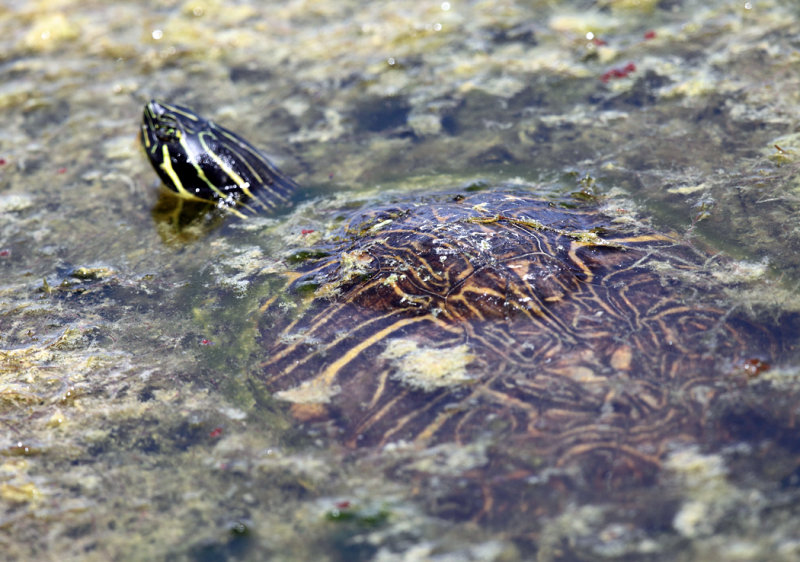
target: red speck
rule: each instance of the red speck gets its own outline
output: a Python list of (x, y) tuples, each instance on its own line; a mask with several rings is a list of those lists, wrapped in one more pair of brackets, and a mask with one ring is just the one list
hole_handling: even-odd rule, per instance
[(597, 37), (595, 37), (590, 41), (596, 46), (604, 46), (608, 44), (606, 41)]
[(212, 438), (217, 438), (221, 435), (223, 431), (222, 428), (218, 427), (216, 428), (210, 432), (209, 436)]
[(57, 173), (59, 174), (63, 174), (66, 173), (67, 169), (66, 167), (61, 167), (57, 169)]
[(7, 249), (3, 249), (1, 250), (0, 251), (0, 258), (6, 258), (11, 256), (11, 250)]
[(202, 344), (200, 345), (213, 345), (213, 343), (211, 340), (207, 339), (202, 339), (200, 343)]
[(7, 160), (3, 158), (0, 158), (0, 165), (5, 165), (7, 162)]
[(304, 236), (312, 233), (316, 231), (313, 229), (302, 229), (300, 233)]
[(645, 40), (651, 40), (655, 38), (657, 34), (654, 30), (650, 30), (646, 32), (645, 31), (644, 36), (643, 36)]
[(346, 509), (350, 507), (351, 503), (350, 501), (344, 501), (336, 502), (335, 507), (338, 509)]
[(770, 364), (757, 358), (750, 358), (742, 361), (741, 364), (745, 374), (749, 378), (757, 378), (761, 373), (770, 369)]
[(636, 71), (636, 65), (632, 62), (630, 62), (623, 67), (615, 68), (609, 70), (602, 74), (600, 78), (602, 82), (606, 83), (613, 78), (622, 78), (626, 77), (632, 72)]

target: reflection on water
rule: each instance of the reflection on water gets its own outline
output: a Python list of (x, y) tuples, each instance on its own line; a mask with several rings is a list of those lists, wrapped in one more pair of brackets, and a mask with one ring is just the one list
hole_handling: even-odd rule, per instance
[[(368, 4), (347, 1), (270, 3), (170, 1), (154, 5), (9, 1), (0, 9), (3, 128), (0, 132), (0, 472), (0, 544), (9, 559), (65, 558), (296, 559), (568, 559), (627, 558), (796, 559), (797, 450), (793, 421), (798, 399), (795, 353), (797, 298), (797, 137), (796, 9), (772, 2), (604, 1)], [(323, 375), (337, 356), (328, 332), (294, 334), (280, 324), (298, 313), (284, 272), (312, 265), (354, 211), (436, 200), (435, 192), (485, 193), (494, 187), (560, 202), (579, 191), (614, 219), (600, 234), (639, 227), (668, 234), (700, 260), (679, 262), (654, 251), (640, 266), (662, 300), (611, 323), (632, 289), (622, 282), (597, 302), (617, 301), (599, 316), (573, 318), (566, 331), (577, 341), (604, 330), (605, 354), (562, 338), (509, 347), (460, 325), (458, 343), (441, 319), (441, 338), (396, 331), (392, 347), (364, 347), (363, 368), (337, 371), (341, 391), (330, 400), (281, 400), (302, 381), (271, 389), (266, 372), (286, 348), (320, 357)], [(305, 187), (288, 212), (243, 221), (166, 201), (136, 141), (141, 106), (154, 96), (194, 108), (248, 138)], [(496, 387), (473, 381), (500, 373), (525, 353), (547, 362), (526, 395), (520, 379), (495, 378)], [(622, 319), (656, 319), (646, 342), (635, 343)], [(457, 390), (407, 390), (437, 373)], [(762, 327), (774, 334), (775, 348), (739, 341)], [(585, 442), (595, 454), (560, 463), (550, 448), (578, 451)], [(417, 424), (456, 437), (423, 439), (400, 428)], [(647, 471), (626, 471), (631, 455), (651, 459)], [(366, 446), (354, 446), (362, 423), (371, 423)], [(661, 353), (681, 338), (690, 352)], [(522, 326), (512, 322), (506, 336), (519, 343)], [(395, 399), (407, 406), (401, 417), (387, 406)], [(586, 235), (587, 225), (557, 227)], [(342, 267), (358, 278), (357, 259)], [(307, 285), (309, 295), (329, 278)]]

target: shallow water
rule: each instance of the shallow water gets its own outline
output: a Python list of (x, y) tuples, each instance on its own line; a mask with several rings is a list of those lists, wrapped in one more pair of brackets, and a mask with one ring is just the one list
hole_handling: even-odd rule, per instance
[[(124, 3), (6, 0), (0, 7), (0, 389), (0, 545), (9, 559), (499, 559), (794, 559), (800, 554), (797, 451), (793, 417), (800, 401), (795, 333), (800, 271), (798, 93), (798, 10), (777, 2), (649, 0), (388, 3), (330, 2), (247, 3), (183, 2)], [(784, 332), (783, 350), (759, 376), (718, 387), (723, 406), (708, 414), (730, 430), (724, 444), (703, 440), (674, 447), (649, 486), (603, 498), (582, 491), (553, 488), (554, 500), (519, 531), (523, 514), (508, 515), (515, 528), (449, 517), (448, 502), (457, 506), (475, 496), (459, 475), (487, 463), (484, 445), (409, 450), (396, 446), (357, 454), (327, 437), (324, 427), (299, 424), (259, 383), (258, 309), (278, 290), (287, 258), (334, 227), (349, 209), (436, 190), (498, 184), (554, 198), (587, 190), (657, 228), (715, 254), (702, 279), (720, 283), (719, 305)], [(193, 107), (261, 146), (305, 188), (292, 210), (250, 220), (202, 219), (178, 231), (160, 212), (158, 183), (136, 140), (143, 103), (154, 97)]]

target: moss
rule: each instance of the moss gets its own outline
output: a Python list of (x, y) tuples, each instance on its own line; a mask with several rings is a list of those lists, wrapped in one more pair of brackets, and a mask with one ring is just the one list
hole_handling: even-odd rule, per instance
[(333, 277), (318, 286), (314, 294), (316, 298), (333, 298), (339, 295), (342, 289), (366, 278), (373, 273), (373, 259), (369, 252), (369, 248), (349, 251), (341, 252), (338, 259), (337, 268)]
[(473, 376), (469, 374), (467, 367), (475, 358), (466, 344), (448, 348), (436, 348), (420, 347), (416, 341), (405, 339), (393, 339), (388, 341), (386, 347), (381, 356), (394, 364), (396, 370), (392, 376), (410, 388), (432, 391), (438, 388), (456, 386), (468, 384), (474, 380)]
[(0, 484), (0, 497), (5, 501), (12, 503), (19, 503), (34, 502), (41, 498), (42, 494), (34, 484), (30, 482), (17, 485), (4, 482)]
[(298, 386), (282, 391), (274, 393), (276, 398), (297, 404), (326, 404), (341, 391), (340, 387), (336, 385), (331, 386), (313, 381), (306, 381)]
[(726, 480), (726, 469), (723, 457), (715, 455), (704, 455), (693, 449), (678, 450), (670, 456), (667, 465), (688, 491), (688, 497), (676, 514), (673, 523), (675, 529), (685, 537), (695, 537), (713, 533), (717, 524), (740, 499), (735, 490)]
[[(504, 222), (525, 227), (534, 230), (544, 230), (573, 239), (581, 244), (595, 246), (604, 246), (624, 249), (624, 244), (606, 240), (601, 235), (602, 231), (596, 229), (592, 229), (584, 231), (574, 231), (559, 229), (546, 225), (535, 219), (529, 218), (515, 218), (498, 215), (491, 215), (493, 216), (471, 217), (466, 221), (482, 224), (490, 224), (498, 222)], [(473, 207), (473, 210), (483, 213), (489, 211), (482, 204)]]
[(289, 264), (296, 264), (311, 260), (317, 260), (328, 256), (330, 254), (323, 250), (301, 250), (292, 254), (286, 258)]
[(361, 528), (373, 528), (382, 526), (387, 523), (390, 517), (391, 513), (389, 509), (385, 507), (379, 507), (352, 505), (348, 505), (344, 507), (333, 508), (326, 513), (326, 518), (330, 521), (340, 523), (349, 523)]
[(600, 6), (610, 8), (612, 12), (636, 12), (647, 15), (653, 12), (661, 1), (662, 0), (602, 0), (599, 3)]
[(42, 14), (36, 18), (31, 28), (25, 36), (24, 42), (25, 46), (32, 50), (42, 52), (48, 52), (60, 47), (62, 43), (76, 39), (80, 33), (80, 28), (63, 13), (55, 12), (56, 13)]

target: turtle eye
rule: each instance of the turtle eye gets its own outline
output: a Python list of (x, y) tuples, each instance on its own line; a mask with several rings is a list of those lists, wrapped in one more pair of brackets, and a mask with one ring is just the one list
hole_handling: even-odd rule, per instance
[(171, 115), (166, 114), (159, 117), (159, 119), (154, 123), (155, 134), (159, 141), (167, 143), (179, 141), (181, 137), (181, 132), (178, 126), (177, 120)]
[(176, 129), (172, 128), (167, 129), (160, 127), (156, 127), (155, 133), (157, 138), (162, 142), (166, 143), (177, 142), (180, 138), (180, 131)]

